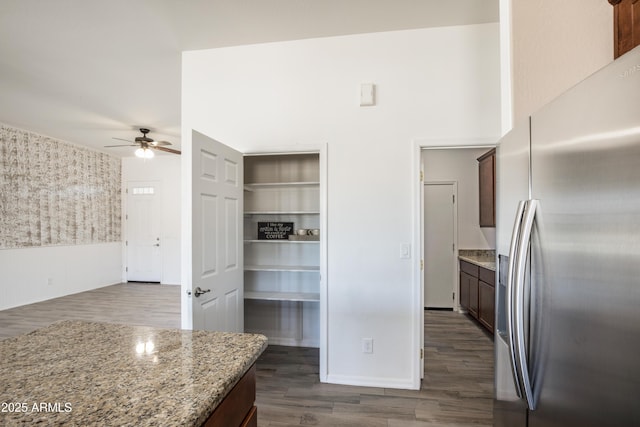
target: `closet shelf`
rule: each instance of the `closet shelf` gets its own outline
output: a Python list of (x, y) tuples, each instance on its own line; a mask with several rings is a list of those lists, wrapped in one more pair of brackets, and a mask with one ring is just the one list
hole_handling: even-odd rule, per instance
[(243, 242), (248, 243), (263, 243), (286, 244), (318, 244), (321, 242), (318, 240), (274, 240), (276, 239), (271, 240), (259, 239), (261, 240), (255, 239), (248, 239)]
[(307, 181), (303, 182), (281, 182), (259, 183), (245, 183), (244, 187), (245, 191), (253, 191), (257, 189), (275, 188), (298, 187), (319, 187), (320, 182), (312, 181), (310, 182)]
[(306, 266), (284, 265), (245, 265), (244, 270), (247, 271), (280, 271), (303, 272), (319, 272), (319, 266)]
[(308, 293), (286, 292), (262, 292), (244, 291), (244, 299), (258, 300), (279, 301), (309, 302), (320, 302), (320, 297), (319, 293)]
[(256, 215), (317, 215), (321, 212), (317, 211), (245, 211), (244, 214), (245, 216)]

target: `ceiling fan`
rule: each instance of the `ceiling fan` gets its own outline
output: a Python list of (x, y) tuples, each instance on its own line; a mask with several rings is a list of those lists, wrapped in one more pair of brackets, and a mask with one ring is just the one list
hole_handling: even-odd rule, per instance
[(113, 137), (113, 139), (129, 142), (134, 144), (118, 145), (113, 145), (105, 146), (106, 148), (117, 147), (124, 147), (126, 146), (139, 147), (135, 152), (135, 156), (142, 158), (153, 158), (154, 154), (153, 150), (158, 150), (180, 155), (181, 151), (165, 147), (172, 144), (166, 141), (155, 141), (146, 135), (151, 131), (146, 128), (140, 128), (141, 136), (136, 137), (134, 141), (131, 141), (120, 138)]

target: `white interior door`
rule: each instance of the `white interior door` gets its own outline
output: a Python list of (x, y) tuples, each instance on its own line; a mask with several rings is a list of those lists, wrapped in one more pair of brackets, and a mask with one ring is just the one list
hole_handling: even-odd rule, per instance
[(126, 225), (127, 281), (160, 282), (162, 273), (161, 268), (161, 245), (160, 236), (161, 226), (160, 221), (161, 217), (160, 182), (129, 182), (127, 186), (126, 215), (125, 219)]
[(243, 257), (243, 158), (242, 154), (206, 136), (194, 131), (192, 141), (192, 285), (191, 293), (193, 329), (199, 329), (234, 332), (243, 332), (244, 326)]
[(424, 183), (424, 241), (425, 254), (424, 277), (424, 306), (428, 308), (453, 308), (453, 294), (455, 286), (455, 183)]

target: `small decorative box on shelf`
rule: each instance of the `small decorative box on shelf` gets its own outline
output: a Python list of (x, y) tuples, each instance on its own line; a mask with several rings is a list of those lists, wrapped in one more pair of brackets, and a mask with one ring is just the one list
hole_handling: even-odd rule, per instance
[(288, 239), (292, 241), (319, 241), (321, 236), (317, 235), (290, 235), (289, 234)]

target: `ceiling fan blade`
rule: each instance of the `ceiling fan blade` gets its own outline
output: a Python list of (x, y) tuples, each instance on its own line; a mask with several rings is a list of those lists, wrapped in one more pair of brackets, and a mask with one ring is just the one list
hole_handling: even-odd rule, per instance
[(181, 151), (169, 148), (167, 148), (159, 146), (150, 146), (154, 149), (158, 150), (180, 155), (181, 153)]
[(133, 143), (134, 141), (122, 138), (112, 137), (112, 139), (124, 141), (128, 142)]
[(158, 146), (164, 146), (173, 145), (169, 142), (167, 141), (155, 141), (150, 144), (157, 147)]
[(112, 145), (104, 146), (105, 148), (120, 147), (136, 147), (139, 145), (137, 144), (129, 144), (125, 145)]

